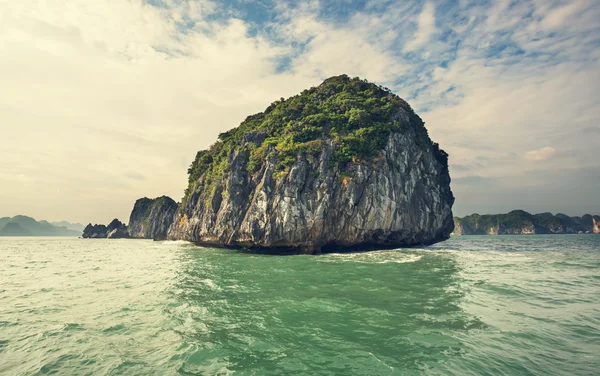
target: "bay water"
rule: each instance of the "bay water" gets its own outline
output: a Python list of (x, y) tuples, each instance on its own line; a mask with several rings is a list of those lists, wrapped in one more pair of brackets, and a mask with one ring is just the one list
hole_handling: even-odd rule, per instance
[(600, 369), (600, 235), (534, 235), (530, 236), (459, 236), (430, 247), (314, 256), (267, 256), (231, 250), (203, 248), (183, 242), (62, 238), (0, 238), (0, 375), (421, 375), (597, 375)]

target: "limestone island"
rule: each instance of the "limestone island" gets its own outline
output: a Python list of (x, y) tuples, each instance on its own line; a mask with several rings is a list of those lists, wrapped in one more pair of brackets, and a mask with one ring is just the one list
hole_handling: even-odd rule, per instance
[(592, 233), (596, 234), (600, 233), (600, 216), (587, 214), (580, 216), (571, 217), (561, 213), (555, 215), (548, 213), (531, 214), (522, 210), (515, 210), (505, 214), (484, 215), (474, 214), (462, 218), (454, 217), (455, 228), (451, 236), (466, 235), (518, 235), (541, 234), (581, 234)]
[(405, 101), (387, 89), (361, 79), (342, 75), (327, 79), (321, 84), (290, 98), (277, 100), (260, 113), (247, 117), (239, 126), (219, 135), (218, 140), (207, 150), (199, 151), (189, 169), (188, 187), (180, 204), (166, 197), (153, 200), (146, 198), (136, 201), (129, 223), (129, 234), (133, 237), (190, 241), (200, 245), (220, 247), (240, 247), (267, 253), (309, 253), (390, 248), (431, 244), (448, 239), (454, 228), (452, 210), (454, 198), (450, 188), (447, 153), (431, 140), (422, 120)]

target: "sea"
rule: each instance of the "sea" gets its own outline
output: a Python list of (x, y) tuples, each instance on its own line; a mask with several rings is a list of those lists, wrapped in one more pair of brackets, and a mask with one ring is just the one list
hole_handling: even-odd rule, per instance
[(600, 375), (600, 235), (459, 236), (428, 247), (341, 254), (282, 256), (259, 255), (241, 251), (197, 247), (185, 242), (59, 238), (0, 238), (0, 375), (505, 375)]

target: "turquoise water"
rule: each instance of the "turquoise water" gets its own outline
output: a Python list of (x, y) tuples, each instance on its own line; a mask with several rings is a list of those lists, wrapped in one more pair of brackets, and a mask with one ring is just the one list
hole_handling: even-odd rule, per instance
[(445, 375), (596, 375), (600, 366), (600, 235), (552, 235), (548, 236), (457, 237), (429, 248), (318, 256), (275, 256), (253, 255), (235, 251), (200, 248), (185, 243), (132, 240), (87, 240), (68, 238), (0, 238), (0, 375), (229, 375), (401, 375), (422, 374)]

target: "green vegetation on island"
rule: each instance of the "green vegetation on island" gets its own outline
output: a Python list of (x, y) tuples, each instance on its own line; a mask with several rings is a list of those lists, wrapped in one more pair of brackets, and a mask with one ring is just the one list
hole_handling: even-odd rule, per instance
[(237, 127), (220, 134), (217, 142), (207, 149), (199, 152), (189, 169), (188, 187), (167, 235), (168, 239), (181, 239), (212, 246), (243, 247), (274, 253), (316, 253), (342, 249), (362, 249), (430, 244), (447, 239), (453, 227), (451, 208), (454, 200), (450, 187), (448, 155), (431, 140), (422, 120), (405, 101), (385, 88), (361, 79), (342, 75), (329, 78), (319, 85), (290, 98), (275, 101), (263, 112), (249, 116)]
[[(295, 162), (299, 154), (306, 153), (320, 154), (325, 139), (333, 139), (337, 145), (332, 160), (342, 171), (347, 162), (377, 157), (385, 146), (392, 131), (402, 133), (404, 122), (391, 116), (402, 107), (417, 126), (410, 128), (416, 133), (414, 137), (418, 145), (433, 147), (436, 157), (447, 166), (447, 154), (435, 143), (431, 142), (423, 122), (407, 103), (388, 89), (358, 78), (349, 78), (346, 74), (329, 78), (317, 87), (310, 88), (291, 98), (275, 101), (263, 112), (247, 117), (239, 126), (219, 135), (219, 140), (207, 150), (199, 151), (189, 169), (189, 185), (185, 193), (186, 197), (193, 192), (200, 177), (204, 177), (204, 192), (213, 193), (217, 188), (217, 183), (227, 175), (231, 168), (229, 158), (234, 150), (246, 154), (248, 172), (252, 174), (260, 170), (267, 157), (276, 161), (276, 170), (282, 175)], [(248, 137), (253, 137), (260, 142), (246, 143)]]

